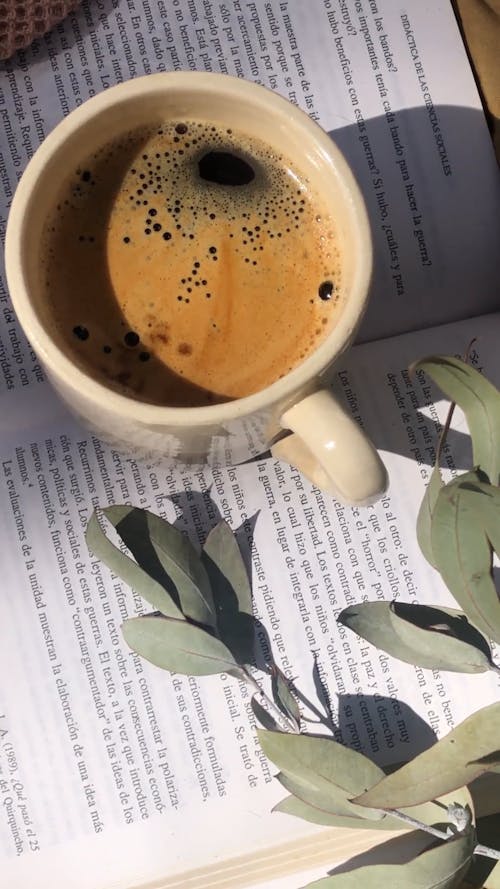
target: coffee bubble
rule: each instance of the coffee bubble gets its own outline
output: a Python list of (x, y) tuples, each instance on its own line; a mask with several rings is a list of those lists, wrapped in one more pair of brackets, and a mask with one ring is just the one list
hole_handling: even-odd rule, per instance
[(327, 301), (331, 299), (333, 295), (334, 291), (334, 284), (331, 280), (326, 280), (321, 283), (318, 289), (319, 296), (322, 300)]
[(124, 336), (124, 341), (127, 346), (132, 348), (136, 347), (139, 343), (140, 339), (139, 335), (134, 331), (128, 331)]
[(85, 327), (80, 325), (76, 325), (73, 329), (73, 334), (81, 341), (86, 341), (89, 337), (89, 330)]

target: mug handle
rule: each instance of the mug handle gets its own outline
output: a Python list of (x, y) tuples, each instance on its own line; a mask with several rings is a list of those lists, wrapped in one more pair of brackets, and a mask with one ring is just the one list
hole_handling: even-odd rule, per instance
[(315, 485), (346, 504), (359, 506), (370, 504), (383, 495), (388, 485), (387, 471), (376, 449), (356, 421), (344, 409), (328, 390), (318, 390), (283, 412), (280, 422), (284, 429), (291, 429), (293, 433), (279, 440), (271, 447), (271, 455), (296, 467)]

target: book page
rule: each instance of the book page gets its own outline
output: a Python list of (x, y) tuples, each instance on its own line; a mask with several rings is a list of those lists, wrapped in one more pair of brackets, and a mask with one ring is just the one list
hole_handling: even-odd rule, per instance
[[(500, 317), (486, 317), (354, 348), (330, 382), (381, 448), (392, 480), (388, 494), (371, 509), (346, 508), (305, 481), (297, 471), (270, 458), (226, 470), (183, 471), (159, 464), (139, 464), (112, 451), (60, 410), (57, 421), (40, 418), (21, 435), (3, 424), (0, 466), (3, 580), (0, 602), (2, 688), (0, 698), (0, 847), (9, 887), (47, 886), (55, 863), (67, 886), (106, 889), (145, 884), (251, 852), (254, 859), (276, 844), (322, 831), (270, 809), (284, 795), (257, 743), (249, 686), (225, 675), (200, 678), (171, 675), (144, 662), (126, 647), (119, 627), (125, 618), (149, 611), (147, 604), (88, 552), (82, 534), (94, 507), (117, 502), (148, 508), (177, 524), (198, 546), (221, 517), (234, 529), (251, 574), (255, 603), (257, 664), (272, 656), (287, 678), (294, 680), (304, 697), (303, 715), (315, 720), (314, 730), (326, 732), (383, 765), (401, 761), (432, 744), (478, 707), (498, 698), (498, 678), (490, 674), (466, 676), (417, 668), (394, 660), (336, 623), (341, 608), (365, 599), (454, 604), (438, 575), (422, 559), (415, 540), (415, 517), (429, 477), (437, 436), (448, 407), (421, 373), (410, 379), (407, 364), (430, 351), (462, 354), (473, 336), (477, 339), (471, 359), (500, 384), (496, 355)], [(464, 417), (457, 410), (444, 454), (444, 473), (450, 475), (470, 465)], [(240, 877), (240, 886), (249, 878), (248, 867)]]
[[(287, 676), (294, 677), (323, 720), (335, 719), (335, 737), (383, 763), (400, 759), (447, 731), (468, 713), (460, 679), (393, 663), (340, 628), (335, 619), (341, 608), (364, 596), (450, 602), (445, 590), (415, 550), (414, 521), (426, 480), (435, 427), (434, 402), (424, 381), (410, 384), (402, 374), (409, 359), (435, 348), (461, 352), (474, 333), (483, 333), (478, 354), (491, 374), (499, 328), (490, 321), (358, 348), (336, 369), (335, 386), (384, 452), (393, 479), (390, 493), (373, 511), (344, 509), (305, 482), (296, 471), (267, 458), (236, 470), (190, 472), (127, 460), (94, 438), (68, 415), (44, 379), (44, 373), (13, 315), (2, 266), (0, 270), (0, 531), (3, 544), (0, 666), (4, 679), (0, 693), (0, 861), (8, 889), (54, 886), (54, 872), (69, 889), (124, 889), (238, 856), (322, 831), (269, 811), (284, 794), (256, 743), (248, 688), (227, 677), (196, 679), (170, 676), (142, 662), (126, 648), (119, 628), (124, 618), (147, 611), (145, 603), (89, 555), (82, 534), (94, 507), (114, 502), (149, 508), (175, 522), (199, 544), (219, 517), (234, 527), (252, 573), (257, 616), (265, 628), (258, 637), (262, 658), (268, 645)], [(331, 132), (352, 165), (366, 200), (374, 235), (375, 261), (372, 302), (359, 338), (370, 339), (492, 309), (497, 295), (499, 214), (498, 173), (475, 86), (448, 2), (406, 9), (401, 3), (357, 1), (350, 10), (341, 0), (247, 2), (96, 0), (85, 3), (46, 37), (1, 66), (0, 108), (4, 137), (0, 146), (0, 237), (3, 244), (8, 213), (17, 182), (34, 150), (56, 123), (90, 96), (128, 78), (172, 69), (221, 71), (260, 82), (295, 102)], [(497, 698), (496, 680), (483, 676), (470, 678), (475, 705)], [(458, 428), (449, 457), (459, 461), (463, 439)], [(414, 404), (423, 403), (428, 421), (420, 420)], [(416, 417), (412, 425), (401, 418), (410, 408)]]

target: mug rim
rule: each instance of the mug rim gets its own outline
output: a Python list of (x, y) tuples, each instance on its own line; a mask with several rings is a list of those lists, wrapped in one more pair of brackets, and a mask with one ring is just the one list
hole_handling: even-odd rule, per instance
[[(16, 188), (8, 218), (5, 243), (6, 276), (12, 304), (25, 334), (51, 377), (64, 379), (65, 385), (95, 404), (121, 416), (133, 411), (134, 420), (147, 425), (162, 426), (212, 425), (259, 411), (293, 396), (294, 392), (312, 382), (350, 345), (368, 304), (373, 258), (371, 231), (364, 199), (347, 160), (327, 132), (303, 110), (265, 86), (230, 75), (212, 72), (188, 71), (168, 71), (139, 77), (116, 85), (93, 96), (72, 111), (53, 128), (32, 156)], [(196, 407), (176, 407), (154, 404), (117, 392), (95, 379), (78, 366), (56, 345), (39, 319), (30, 299), (29, 287), (22, 259), (22, 246), (29, 228), (29, 208), (36, 186), (52, 156), (63, 143), (90, 120), (112, 106), (137, 100), (146, 95), (160, 95), (170, 89), (222, 94), (234, 100), (245, 96), (262, 107), (263, 113), (277, 113), (303, 129), (305, 138), (312, 140), (332, 165), (345, 200), (353, 215), (358, 244), (351, 292), (336, 324), (328, 336), (305, 360), (279, 379), (255, 393), (216, 404)]]

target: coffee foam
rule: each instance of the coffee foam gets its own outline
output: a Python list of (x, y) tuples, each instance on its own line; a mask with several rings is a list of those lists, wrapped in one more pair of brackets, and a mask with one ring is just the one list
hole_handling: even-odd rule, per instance
[(197, 121), (183, 121), (130, 132), (108, 144), (82, 163), (61, 193), (49, 225), (41, 259), (47, 293), (66, 349), (91, 373), (144, 400), (169, 404), (206, 404), (250, 394), (270, 384), (306, 358), (330, 332), (342, 302), (340, 263), (332, 216), (289, 162), (264, 144), (241, 133)]

